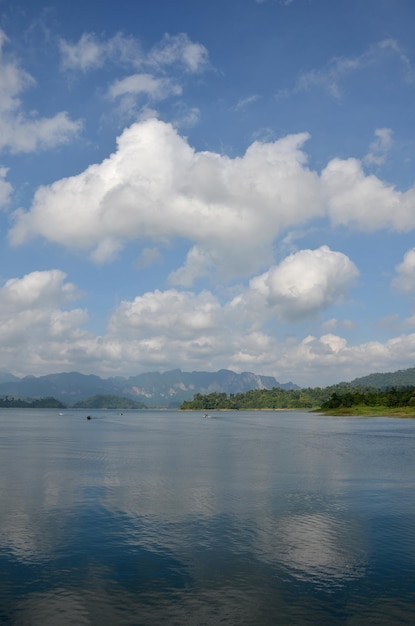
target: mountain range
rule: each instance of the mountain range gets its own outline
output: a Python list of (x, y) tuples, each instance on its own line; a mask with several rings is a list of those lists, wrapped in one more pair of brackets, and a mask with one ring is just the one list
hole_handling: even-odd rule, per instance
[[(28, 376), (21, 378), (6, 372), (0, 373), (0, 396), (35, 399), (39, 398), (52, 397), (70, 406), (88, 399), (96, 395), (109, 395), (125, 397), (142, 403), (147, 406), (157, 406), (176, 407), (186, 400), (191, 400), (196, 393), (207, 394), (214, 392), (230, 394), (241, 393), (254, 389), (271, 389), (277, 387), (285, 389), (301, 389), (293, 382), (281, 383), (271, 376), (258, 375), (250, 372), (237, 373), (224, 369), (214, 372), (199, 371), (183, 372), (179, 368), (162, 373), (158, 372), (150, 372), (128, 377), (112, 377), (105, 379), (95, 375), (87, 375), (75, 372), (51, 374), (38, 377)], [(415, 367), (393, 372), (371, 374), (354, 380), (349, 383), (339, 383), (354, 386), (374, 387), (378, 389), (387, 389), (392, 387), (415, 386)]]
[(196, 393), (224, 392), (228, 394), (244, 392), (253, 389), (270, 389), (277, 387), (288, 389), (299, 389), (294, 383), (280, 383), (274, 377), (245, 372), (239, 374), (225, 369), (214, 372), (193, 371), (185, 373), (178, 368), (164, 373), (151, 372), (128, 377), (113, 377), (106, 379), (93, 375), (87, 375), (75, 372), (52, 374), (38, 377), (30, 376), (20, 378), (8, 373), (0, 373), (0, 396), (9, 396), (23, 398), (53, 397), (70, 406), (98, 394), (112, 395), (130, 398), (149, 406), (160, 406), (177, 407), (185, 400), (191, 400)]

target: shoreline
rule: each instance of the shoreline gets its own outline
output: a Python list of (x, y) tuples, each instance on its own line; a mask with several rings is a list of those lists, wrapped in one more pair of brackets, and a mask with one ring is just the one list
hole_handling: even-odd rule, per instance
[(321, 410), (317, 409), (312, 411), (329, 416), (351, 416), (374, 417), (386, 417), (409, 418), (415, 418), (415, 408), (411, 407), (398, 407), (394, 408), (388, 407), (371, 407), (364, 405), (359, 405), (355, 407), (326, 410)]

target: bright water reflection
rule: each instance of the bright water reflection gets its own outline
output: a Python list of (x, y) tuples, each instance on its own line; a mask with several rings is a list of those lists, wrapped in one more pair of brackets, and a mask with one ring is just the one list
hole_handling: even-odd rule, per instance
[(58, 624), (141, 625), (164, 624), (410, 624), (415, 620), (415, 500), (413, 480), (415, 473), (415, 420), (334, 418), (299, 412), (257, 412), (219, 413), (206, 420), (198, 413), (158, 412), (97, 412), (89, 422), (82, 412), (68, 411), (61, 417), (55, 411), (2, 410), (0, 414), (0, 624)]

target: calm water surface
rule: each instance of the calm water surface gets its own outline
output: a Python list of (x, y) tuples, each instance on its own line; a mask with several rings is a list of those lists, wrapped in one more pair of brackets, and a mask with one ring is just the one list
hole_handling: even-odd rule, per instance
[(54, 410), (1, 410), (0, 418), (0, 623), (20, 625), (193, 625), (410, 624), (415, 624), (415, 420), (384, 418), (335, 418), (301, 412), (219, 412), (204, 420), (202, 413), (164, 411), (95, 412), (87, 422), (84, 412), (67, 410), (62, 417)]

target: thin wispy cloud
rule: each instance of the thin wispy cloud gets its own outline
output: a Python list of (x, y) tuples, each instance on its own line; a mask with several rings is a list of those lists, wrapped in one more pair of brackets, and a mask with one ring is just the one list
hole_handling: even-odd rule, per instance
[(391, 149), (393, 142), (393, 131), (388, 128), (375, 129), (375, 138), (370, 147), (370, 151), (365, 155), (364, 160), (365, 164), (378, 166), (384, 163)]
[(248, 107), (258, 101), (260, 97), (258, 94), (253, 94), (255, 95), (248, 96), (238, 101), (236, 105), (232, 108), (232, 110), (237, 111), (239, 111)]
[(60, 38), (58, 43), (61, 56), (61, 65), (64, 70), (78, 70), (82, 72), (88, 72), (103, 67), (108, 63), (143, 68), (159, 69), (175, 65), (180, 65), (187, 71), (192, 73), (201, 71), (207, 67), (209, 63), (208, 50), (201, 44), (193, 41), (184, 33), (173, 35), (165, 34), (161, 40), (145, 52), (140, 42), (137, 38), (119, 33), (110, 38), (103, 38), (92, 32), (83, 32), (79, 40), (75, 42)]
[(297, 93), (319, 88), (335, 99), (341, 100), (343, 94), (343, 85), (348, 77), (366, 69), (378, 66), (388, 59), (394, 59), (398, 61), (402, 78), (406, 82), (411, 83), (415, 82), (415, 71), (408, 57), (401, 48), (398, 42), (392, 38), (388, 38), (370, 46), (360, 55), (353, 57), (332, 57), (325, 66), (311, 70), (300, 75), (294, 86), (282, 89), (275, 94), (278, 99)]
[(0, 29), (0, 151), (7, 149), (14, 153), (27, 153), (42, 149), (52, 148), (70, 141), (82, 129), (82, 121), (72, 119), (66, 111), (60, 111), (50, 116), (43, 117), (35, 113), (27, 114), (23, 108), (22, 97), (27, 90), (36, 88), (36, 81), (29, 73), (22, 68), (18, 60), (8, 53), (9, 40), (4, 32)]
[[(107, 91), (109, 98), (117, 102), (118, 111), (125, 117), (130, 119), (142, 116), (139, 109), (170, 97), (174, 98), (180, 96), (183, 91), (182, 83), (185, 75), (201, 74), (210, 67), (208, 51), (202, 44), (193, 41), (184, 33), (173, 35), (165, 34), (160, 41), (145, 51), (138, 39), (119, 33), (110, 38), (103, 38), (94, 33), (83, 33), (78, 41), (72, 42), (60, 37), (58, 41), (61, 58), (61, 68), (66, 71), (85, 74), (100, 70), (108, 70), (108, 66), (119, 67), (124, 76), (110, 82)], [(174, 69), (180, 71), (174, 79), (165, 73)], [(130, 69), (139, 70), (131, 73)]]

